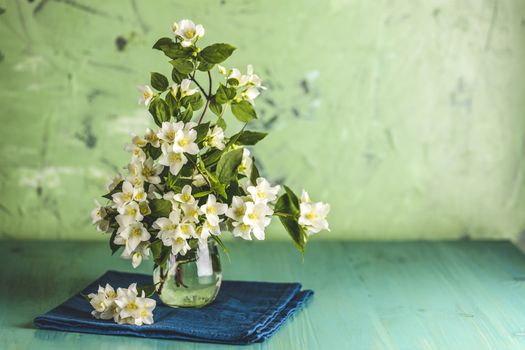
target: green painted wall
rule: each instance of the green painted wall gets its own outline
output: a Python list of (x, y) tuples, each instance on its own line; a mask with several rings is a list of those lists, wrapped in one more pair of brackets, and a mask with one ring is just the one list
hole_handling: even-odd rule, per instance
[[(146, 111), (137, 105), (136, 84), (147, 82), (149, 71), (169, 72), (162, 54), (149, 49), (156, 38), (167, 34), (171, 21), (188, 17), (206, 26), (205, 42), (227, 41), (239, 47), (232, 61), (237, 66), (252, 62), (270, 89), (256, 104), (262, 115), (259, 124), (273, 133), (254, 151), (269, 179), (283, 179), (295, 189), (308, 188), (315, 199), (332, 203), (331, 233), (322, 233), (322, 238), (379, 238), (518, 237), (525, 224), (525, 2), (516, 0), (466, 1), (389, 1), (349, 0), (315, 1), (293, 0), (152, 1), (23, 0), (0, 2), (5, 12), (0, 15), (0, 145), (0, 237), (91, 239), (101, 238), (88, 223), (93, 198), (100, 194), (108, 176), (125, 164), (129, 155), (122, 149), (132, 131), (141, 133), (150, 121)], [(279, 225), (273, 225), (271, 237), (286, 237)]]

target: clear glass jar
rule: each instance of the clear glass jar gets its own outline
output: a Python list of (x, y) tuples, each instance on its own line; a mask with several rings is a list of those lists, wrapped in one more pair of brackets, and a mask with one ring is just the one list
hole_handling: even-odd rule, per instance
[(165, 270), (158, 266), (153, 273), (153, 281), (157, 288), (157, 293), (164, 304), (173, 307), (202, 307), (212, 302), (218, 294), (222, 279), (222, 273), (218, 248), (216, 242), (210, 238), (207, 242), (199, 243), (198, 247), (187, 252), (185, 256), (178, 256), (170, 255)]

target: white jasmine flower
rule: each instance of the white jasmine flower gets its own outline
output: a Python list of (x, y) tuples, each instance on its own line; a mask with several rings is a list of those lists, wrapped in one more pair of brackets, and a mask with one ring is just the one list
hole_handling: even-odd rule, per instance
[(108, 284), (104, 287), (99, 285), (97, 293), (91, 293), (87, 296), (90, 300), (90, 303), (94, 309), (91, 314), (98, 319), (112, 319), (116, 308), (114, 302), (117, 295), (112, 287)]
[(242, 222), (238, 222), (236, 221), (232, 223), (232, 224), (234, 228), (232, 232), (233, 236), (236, 237), (240, 237), (246, 240), (251, 240), (252, 238), (251, 239), (252, 226), (246, 224)]
[(129, 203), (133, 200), (135, 189), (133, 185), (128, 181), (123, 181), (122, 186), (121, 192), (114, 193), (112, 196), (113, 201), (115, 204), (117, 208), (119, 208)]
[(105, 207), (101, 206), (99, 202), (95, 200), (96, 207), (92, 210), (91, 214), (92, 222), (96, 227), (98, 231), (103, 232), (107, 232), (109, 228), (109, 220), (107, 220), (107, 211)]
[(184, 214), (183, 219), (182, 221), (186, 222), (190, 222), (197, 223), (199, 220), (198, 216), (200, 215), (200, 209), (198, 205), (198, 202), (195, 201), (194, 203), (188, 204), (185, 203), (181, 204), (181, 208)]
[(146, 106), (148, 106), (154, 96), (154, 92), (153, 91), (149, 85), (145, 85), (141, 86), (138, 86), (138, 90), (142, 93), (139, 99), (139, 104), (143, 104)]
[(216, 201), (216, 197), (212, 194), (209, 194), (207, 200), (206, 204), (202, 205), (200, 209), (206, 217), (206, 220), (213, 226), (218, 225), (220, 221), (218, 216), (225, 214), (228, 208), (227, 204), (220, 203)]
[(134, 186), (143, 186), (144, 184), (144, 180), (145, 180), (142, 174), (142, 163), (140, 162), (135, 162), (133, 161), (128, 164), (128, 174), (125, 179), (125, 180), (129, 182)]
[(185, 237), (177, 236), (172, 242), (172, 254), (175, 255), (179, 254), (180, 255), (184, 256), (187, 252), (187, 251), (191, 249)]
[(150, 214), (151, 214), (151, 210), (147, 202), (148, 201), (141, 201), (143, 202), (139, 202), (139, 208), (141, 215), (146, 216)]
[(240, 70), (236, 68), (232, 68), (229, 73), (227, 77), (227, 80), (230, 84), (235, 85), (239, 85), (241, 82), (242, 76)]
[(131, 152), (132, 156), (132, 161), (135, 162), (144, 162), (146, 158), (146, 154), (142, 148), (134, 144), (130, 144), (125, 147), (125, 151)]
[(227, 72), (226, 68), (221, 65), (217, 64), (217, 66), (218, 70), (221, 75), (226, 75), (227, 73)]
[(243, 218), (246, 211), (246, 208), (245, 201), (242, 197), (236, 196), (232, 197), (232, 202), (230, 206), (226, 212), (225, 215), (233, 220), (238, 221), (242, 221)]
[(181, 39), (181, 45), (184, 47), (188, 47), (192, 45), (198, 38), (204, 36), (205, 32), (204, 28), (201, 24), (197, 25), (192, 21), (187, 19), (183, 19), (178, 23), (173, 23), (172, 28), (173, 33)]
[(243, 223), (252, 227), (253, 233), (257, 239), (262, 240), (265, 238), (265, 227), (269, 225), (272, 219), (266, 216), (273, 215), (273, 211), (266, 204), (262, 202), (256, 203), (250, 202), (246, 202), (246, 210), (245, 214), (243, 218)]
[(254, 100), (260, 95), (260, 91), (257, 88), (253, 87), (249, 87), (248, 89), (244, 90), (241, 94), (241, 98), (250, 102), (250, 103), (254, 103)]
[(136, 283), (132, 283), (127, 289), (123, 288), (117, 288), (117, 298), (115, 299), (115, 303), (118, 307), (118, 317), (115, 318), (118, 323), (121, 324), (125, 323), (134, 324), (134, 320), (138, 315), (137, 294)]
[(191, 204), (195, 202), (195, 198), (192, 195), (192, 190), (191, 186), (187, 185), (185, 185), (182, 189), (181, 193), (175, 194), (173, 198), (178, 202), (187, 204)]
[(192, 176), (192, 185), (196, 187), (201, 187), (207, 185), (206, 177), (197, 171), (195, 171)]
[(244, 148), (243, 150), (243, 154), (241, 163), (238, 168), (238, 172), (248, 177), (250, 177), (251, 171), (252, 171), (253, 163), (252, 157), (250, 156), (250, 152), (248, 149)]
[(145, 133), (144, 139), (154, 147), (157, 148), (161, 145), (160, 144), (159, 139), (157, 135), (151, 128), (147, 128), (146, 131), (146, 135)]
[(141, 242), (145, 242), (149, 240), (151, 236), (150, 234), (143, 225), (143, 224), (139, 222), (135, 222), (124, 228), (119, 234), (125, 241), (126, 246), (126, 250), (131, 253), (138, 247)]
[(166, 144), (162, 144), (162, 154), (159, 158), (158, 162), (162, 165), (170, 167), (170, 171), (173, 175), (177, 175), (181, 169), (188, 161), (187, 157), (182, 153), (173, 152), (173, 148)]
[(211, 224), (208, 220), (205, 220), (203, 224), (198, 228), (196, 233), (198, 238), (202, 241), (206, 241), (209, 236), (212, 235), (219, 235), (221, 232), (219, 224), (215, 225)]
[(132, 201), (128, 203), (121, 206), (117, 209), (120, 215), (119, 214), (116, 218), (121, 226), (126, 226), (131, 223), (137, 221), (143, 221), (143, 216), (140, 211), (140, 208), (137, 202)]
[(163, 122), (161, 128), (158, 132), (157, 135), (158, 139), (169, 143), (173, 143), (177, 132), (183, 128), (184, 124), (183, 122), (178, 122), (174, 123), (168, 122)]
[(213, 129), (209, 129), (207, 135), (207, 141), (210, 146), (222, 150), (225, 148), (224, 139), (224, 132), (222, 128), (216, 125)]
[(159, 218), (153, 223), (153, 227), (159, 230), (158, 236), (163, 242), (167, 246), (172, 245), (167, 243), (171, 243), (170, 241), (176, 233), (176, 229), (180, 222), (180, 214), (178, 209), (171, 211), (168, 218), (163, 217)]
[(159, 176), (163, 169), (163, 166), (160, 164), (154, 165), (153, 160), (152, 158), (148, 158), (142, 165), (141, 174), (144, 179), (145, 180), (152, 184), (159, 184), (161, 181), (160, 176)]
[(120, 184), (123, 180), (123, 177), (119, 174), (118, 174), (114, 176), (106, 186), (108, 192), (109, 192), (113, 191), (116, 186)]
[(310, 203), (312, 202), (310, 198), (308, 193), (303, 189), (302, 191), (301, 200), (302, 203)]
[(199, 151), (198, 145), (195, 142), (197, 137), (197, 133), (195, 129), (187, 130), (178, 130), (176, 134), (173, 145), (173, 152), (180, 153), (186, 153), (194, 155), (198, 153)]
[(279, 185), (272, 187), (269, 182), (265, 179), (261, 177), (256, 179), (256, 186), (251, 186), (247, 187), (247, 191), (251, 196), (255, 203), (266, 203), (275, 201), (277, 199), (277, 195), (280, 189)]
[(258, 88), (263, 88), (262, 85), (262, 81), (258, 75), (254, 74), (253, 67), (250, 63), (247, 67), (247, 74), (242, 76), (240, 80), (240, 85), (244, 85), (251, 86)]
[(140, 326), (143, 324), (154, 324), (153, 315), (153, 310), (156, 306), (156, 302), (154, 299), (141, 297), (137, 299), (136, 303), (138, 307), (138, 313), (136, 318), (135, 316), (134, 325)]
[(195, 231), (196, 229), (194, 224), (190, 222), (181, 222), (177, 227), (176, 232), (176, 236), (178, 237), (182, 237), (186, 239), (187, 239), (195, 235)]
[(172, 84), (170, 91), (173, 97), (177, 98), (177, 94), (180, 90), (180, 98), (182, 98), (186, 96), (190, 96), (196, 93), (197, 89), (196, 88), (192, 89), (190, 87), (191, 81), (188, 79), (182, 79), (180, 86), (176, 83)]
[(311, 202), (309, 196), (304, 190), (301, 198), (300, 209), (300, 215), (298, 223), (305, 228), (307, 234), (311, 235), (318, 232), (322, 230), (330, 230), (326, 218), (329, 212), (330, 208), (329, 204), (324, 203), (320, 202)]
[(150, 251), (149, 246), (147, 242), (142, 242), (132, 251), (127, 250), (129, 249), (124, 249), (121, 255), (121, 257), (125, 258), (126, 259), (131, 259), (133, 268), (137, 268), (141, 263), (144, 260), (148, 260), (150, 253)]
[(138, 202), (142, 202), (146, 200), (147, 198), (147, 196), (142, 186), (134, 186), (133, 191), (133, 200), (137, 201)]

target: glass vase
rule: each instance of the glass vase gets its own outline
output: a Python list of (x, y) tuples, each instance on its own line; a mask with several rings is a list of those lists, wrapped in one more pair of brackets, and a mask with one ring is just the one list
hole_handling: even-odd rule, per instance
[(222, 273), (218, 248), (216, 242), (211, 238), (206, 242), (201, 242), (197, 248), (189, 250), (184, 256), (178, 256), (170, 255), (167, 262), (165, 269), (158, 267), (153, 271), (153, 281), (157, 288), (157, 292), (162, 302), (167, 305), (173, 307), (202, 307), (212, 302), (218, 294), (222, 279)]

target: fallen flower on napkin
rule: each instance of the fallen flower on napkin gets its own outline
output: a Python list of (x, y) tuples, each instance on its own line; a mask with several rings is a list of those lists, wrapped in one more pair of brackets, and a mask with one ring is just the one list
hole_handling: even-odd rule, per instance
[(296, 314), (313, 295), (312, 290), (301, 290), (300, 283), (282, 283), (235, 281), (223, 281), (219, 294), (214, 302), (202, 308), (173, 308), (162, 304), (156, 295), (151, 297), (157, 302), (153, 314), (156, 323), (139, 326), (132, 324), (117, 324), (108, 320), (94, 319), (91, 313), (93, 308), (82, 295), (96, 292), (98, 287), (108, 284), (115, 286), (127, 286), (136, 282), (139, 286), (152, 284), (152, 275), (108, 271), (83, 290), (50, 311), (35, 318), (34, 323), (38, 328), (63, 331), (112, 335), (123, 335), (150, 338), (196, 341), (200, 342), (234, 344), (247, 344), (264, 341), (277, 332), (280, 327)]
[(112, 319), (119, 324), (129, 324), (139, 326), (146, 324), (153, 324), (153, 310), (156, 305), (155, 299), (146, 298), (143, 290), (140, 297), (138, 294), (136, 283), (132, 283), (128, 288), (118, 288), (116, 294), (113, 287), (107, 283), (105, 287), (99, 285), (97, 293), (90, 293), (87, 297), (90, 303), (94, 309), (91, 313), (95, 318), (107, 320)]

